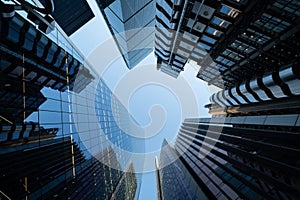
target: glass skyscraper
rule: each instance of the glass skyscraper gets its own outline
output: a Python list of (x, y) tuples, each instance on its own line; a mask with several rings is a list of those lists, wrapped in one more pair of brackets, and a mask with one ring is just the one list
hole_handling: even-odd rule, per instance
[[(157, 3), (156, 55), (158, 59), (158, 69), (174, 77), (178, 76), (188, 61), (195, 61), (199, 69), (197, 77), (211, 84), (223, 89), (211, 96), (210, 103), (205, 106), (213, 116), (209, 118), (195, 118), (185, 119), (179, 131), (173, 150), (178, 156), (179, 161), (171, 162), (165, 169), (174, 167), (179, 162), (183, 163), (183, 168), (189, 172), (185, 177), (191, 176), (208, 199), (297, 199), (300, 193), (299, 186), (299, 146), (295, 143), (300, 140), (299, 118), (299, 51), (299, 35), (300, 29), (297, 20), (300, 15), (299, 2), (294, 0), (254, 1), (172, 1), (172, 3), (162, 0)], [(173, 199), (163, 195), (164, 189), (166, 194), (171, 194), (177, 182), (177, 173), (169, 173), (168, 177), (159, 182), (160, 188), (159, 196), (163, 199)], [(160, 155), (161, 164), (167, 160), (166, 156)], [(195, 193), (194, 187), (189, 187), (191, 194)], [(181, 190), (188, 191), (185, 187), (180, 187)]]
[(159, 200), (166, 199), (201, 199), (206, 200), (204, 199), (208, 199), (202, 190), (197, 184), (190, 173), (184, 166), (184, 165), (180, 159), (178, 159), (178, 154), (170, 144), (164, 139), (162, 146), (162, 150), (159, 159), (156, 159), (156, 176), (157, 182), (158, 198)]
[[(11, 16), (1, 12), (0, 30), (1, 34), (0, 53), (0, 74), (1, 78), (0, 95), (0, 191), (0, 199), (129, 199), (134, 199), (138, 194), (141, 183), (141, 175), (136, 174), (134, 164), (131, 160), (130, 153), (126, 155), (121, 151), (127, 151), (131, 152), (135, 143), (125, 133), (133, 127), (120, 129), (120, 123), (126, 124), (132, 118), (125, 108), (121, 105), (109, 89), (89, 64), (84, 62), (84, 57), (69, 40), (66, 34), (57, 24), (50, 33), (45, 34), (42, 29), (32, 17), (26, 14), (32, 10), (25, 11), (15, 11)], [(68, 24), (69, 30), (75, 30), (79, 26), (77, 22)], [(1, 1), (1, 7), (10, 8), (7, 4)], [(58, 18), (60, 13), (52, 15)], [(143, 148), (142, 142), (139, 147)]]
[[(173, 154), (177, 154), (178, 158), (159, 171), (160, 177), (160, 188), (163, 199), (175, 199), (169, 196), (176, 195), (177, 190), (181, 194), (187, 193), (193, 196), (199, 187), (206, 198), (211, 199), (297, 199), (300, 193), (299, 187), (299, 167), (298, 163), (299, 159), (299, 145), (296, 144), (299, 139), (299, 115), (264, 115), (258, 116), (220, 117), (186, 119), (181, 127), (174, 146)], [(196, 183), (197, 187), (192, 186), (186, 187), (182, 186), (175, 189), (180, 183), (192, 176), (192, 180), (188, 183)], [(167, 162), (166, 153), (160, 156), (160, 162)], [(181, 179), (179, 171), (187, 171)], [(177, 163), (183, 163), (180, 167)], [(176, 172), (171, 172), (171, 169)]]
[(153, 51), (154, 44), (155, 8), (155, 0), (104, 0), (104, 1), (100, 0), (97, 2), (103, 15), (108, 27), (116, 42), (126, 64), (129, 69), (134, 67), (142, 60)]

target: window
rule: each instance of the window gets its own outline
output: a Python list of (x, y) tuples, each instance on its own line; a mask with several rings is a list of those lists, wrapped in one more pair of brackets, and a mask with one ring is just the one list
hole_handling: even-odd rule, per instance
[(258, 32), (253, 30), (253, 29), (248, 28), (246, 33), (245, 31), (240, 37), (245, 39), (259, 44), (262, 45), (269, 41), (271, 39), (270, 37)]
[(216, 40), (212, 38), (205, 35), (204, 34), (201, 38), (202, 40), (207, 42), (211, 44), (215, 44)]
[(230, 66), (234, 65), (235, 63), (221, 56), (218, 56), (216, 60), (220, 62), (225, 65)]
[(222, 53), (225, 57), (226, 56), (237, 61), (238, 61), (243, 58), (245, 57), (241, 55), (228, 49), (227, 49)]
[(193, 46), (182, 41), (181, 41), (179, 45), (181, 47), (189, 51), (192, 51), (194, 47)]
[(238, 40), (237, 40), (233, 42), (230, 46), (233, 48), (248, 54), (251, 53), (256, 50), (254, 47), (250, 46), (249, 45), (242, 42)]
[(196, 36), (190, 33), (185, 31), (183, 35), (183, 38), (187, 39), (193, 42), (197, 42), (199, 38), (199, 37)]
[(207, 27), (206, 32), (212, 35), (219, 37), (222, 35), (222, 32), (210, 27)]
[(289, 0), (291, 1), (281, 0), (277, 0), (273, 5), (279, 9), (287, 12), (291, 14), (296, 16), (300, 16), (299, 5), (297, 1)]
[(214, 24), (219, 26), (223, 28), (229, 28), (227, 27), (231, 24), (230, 23), (222, 19), (217, 17), (213, 17), (212, 22)]
[(207, 44), (199, 43), (199, 46), (203, 48), (208, 51), (211, 49), (211, 46), (205, 45)]
[(23, 69), (21, 66), (17, 66), (13, 71), (8, 74), (11, 75), (15, 77), (20, 77), (21, 73), (22, 75)]
[(207, 52), (199, 48), (195, 48), (194, 51), (202, 55), (206, 55), (207, 53)]
[(287, 29), (291, 24), (276, 17), (274, 17), (266, 13), (263, 13), (260, 19), (259, 19), (252, 24), (253, 25), (260, 28), (263, 27), (267, 29), (268, 31), (273, 32), (279, 33)]
[(235, 18), (239, 15), (240, 11), (236, 9), (230, 7), (224, 4), (222, 4), (222, 6), (220, 10), (220, 12), (229, 16), (233, 18)]
[(25, 80), (30, 81), (34, 79), (37, 75), (37, 73), (35, 72), (30, 72), (27, 76), (26, 74)]

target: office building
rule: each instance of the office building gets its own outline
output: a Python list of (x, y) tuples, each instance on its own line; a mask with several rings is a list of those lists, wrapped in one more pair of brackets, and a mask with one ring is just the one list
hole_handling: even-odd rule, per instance
[[(93, 13), (86, 0), (66, 0), (62, 1), (58, 0), (53, 0), (54, 6), (54, 10), (52, 14), (51, 14), (55, 20), (58, 24), (68, 36), (69, 36), (75, 32), (80, 28), (90, 21), (95, 15)], [(40, 1), (44, 6), (45, 4), (45, 0), (40, 0)]]
[[(300, 193), (299, 186), (299, 147), (296, 143), (299, 139), (299, 52), (295, 49), (299, 49), (299, 1), (239, 1), (220, 1), (181, 1), (172, 7), (168, 1), (159, 1), (157, 7), (161, 12), (157, 20), (156, 41), (156, 55), (158, 59), (158, 67), (162, 72), (166, 68), (176, 71), (177, 75), (183, 70), (187, 62), (191, 60), (197, 63), (200, 69), (197, 76), (208, 83), (224, 89), (210, 96), (210, 104), (206, 105), (213, 118), (196, 118), (186, 119), (181, 126), (173, 149), (178, 155), (180, 160), (208, 199), (297, 199)], [(171, 8), (177, 15), (167, 15), (166, 11)], [(172, 191), (170, 187), (166, 189)]]
[[(133, 149), (134, 142), (126, 136), (117, 123), (113, 123), (112, 107), (110, 107), (113, 96), (111, 91), (107, 88), (103, 99), (101, 95), (101, 89), (97, 88), (98, 83), (103, 81), (95, 72), (89, 64), (84, 62), (84, 58), (80, 52), (70, 41), (66, 35), (78, 28), (79, 24), (68, 24), (67, 28), (70, 32), (66, 34), (56, 25), (51, 32), (47, 33), (31, 14), (27, 15), (28, 10), (16, 11), (9, 16), (1, 10), (0, 30), (1, 34), (0, 55), (1, 96), (0, 123), (0, 161), (0, 199), (111, 199), (123, 197), (127, 199), (134, 199), (141, 184), (141, 178), (135, 172), (135, 167), (132, 163), (130, 156), (121, 154), (115, 146), (129, 150)], [(114, 113), (119, 113), (119, 120), (128, 120), (129, 114), (124, 107), (115, 107)], [(61, 17), (71, 10), (57, 11), (53, 16), (59, 25)], [(97, 107), (97, 100), (101, 101), (101, 108)], [(98, 91), (100, 99), (95, 98)], [(7, 4), (1, 1), (1, 7)], [(92, 116), (92, 112), (100, 114)], [(79, 5), (75, 5), (70, 10), (74, 9)], [(84, 104), (77, 104), (81, 100)], [(106, 114), (101, 114), (104, 109)], [(105, 95), (110, 92), (110, 96)]]
[(221, 91), (212, 95), (210, 99), (211, 104), (207, 105), (211, 114), (225, 114), (233, 116), (234, 115), (257, 115), (258, 113), (263, 114), (299, 114), (299, 98), (300, 90), (299, 83), (300, 85), (299, 63), (294, 63), (286, 66), (283, 66), (277, 70), (273, 71), (273, 73), (265, 73), (262, 77), (257, 77), (237, 85)]
[(207, 199), (204, 193), (201, 189), (197, 184), (189, 172), (180, 159), (178, 159), (178, 154), (170, 144), (164, 139), (162, 146), (162, 150), (159, 159), (155, 159), (156, 169), (156, 176), (157, 192), (158, 196), (156, 197), (160, 200), (167, 199), (203, 199), (203, 200)]
[[(236, 198), (236, 195), (242, 198), (257, 199), (258, 195), (264, 198), (271, 199), (269, 198), (278, 199), (285, 198), (296, 199), (299, 194), (299, 178), (296, 172), (299, 168), (298, 164), (299, 160), (299, 149), (294, 141), (299, 140), (299, 125), (297, 125), (298, 115), (268, 115), (264, 116), (250, 116), (223, 118), (207, 119), (188, 119), (184, 122), (179, 134), (176, 145), (177, 151), (187, 150), (183, 155), (183, 159), (190, 163), (194, 163), (196, 167), (192, 167), (195, 172), (200, 174), (199, 179), (205, 182), (209, 177), (209, 182), (217, 188), (214, 192), (215, 187), (208, 188), (213, 195), (224, 195), (230, 198)], [(202, 156), (196, 156), (195, 152), (199, 152)], [(218, 141), (214, 140), (218, 137)]]
[[(299, 186), (299, 145), (296, 144), (299, 139), (299, 115), (262, 115), (260, 116), (252, 116), (200, 118), (187, 119), (183, 122), (175, 143), (173, 150), (179, 156), (179, 160), (176, 160), (162, 170), (167, 170), (174, 167), (179, 162), (183, 162), (183, 167), (177, 167), (176, 170), (189, 171), (185, 177), (192, 177), (208, 199), (297, 199), (300, 193)], [(168, 197), (168, 195), (177, 192), (173, 189), (177, 184), (178, 173), (169, 173), (169, 176), (163, 177), (160, 183), (162, 190), (163, 199), (173, 199)], [(185, 187), (180, 187), (179, 191), (181, 190), (188, 191)], [(192, 194), (196, 191), (193, 187), (190, 187)], [(161, 160), (168, 161), (165, 157), (161, 155)], [(165, 173), (160, 170), (159, 173)], [(184, 180), (182, 177), (178, 180)]]
[(134, 67), (142, 60), (153, 51), (154, 43), (155, 9), (155, 0), (137, 0), (133, 1), (109, 0), (102, 1), (98, 0), (97, 2), (105, 20), (110, 31), (114, 38), (122, 56), (128, 68), (131, 69)]
[(162, 0), (157, 2), (155, 51), (158, 61), (158, 68), (176, 78), (189, 60), (195, 61), (200, 69), (197, 77), (211, 84), (221, 88), (226, 88), (234, 86), (252, 78), (259, 77), (268, 72), (273, 72), (286, 65), (292, 64), (298, 60), (299, 56), (297, 50), (299, 47), (299, 19), (300, 11), (299, 2), (294, 0), (252, 1), (247, 0), (237, 1), (232, 0), (210, 1), (172, 1)]

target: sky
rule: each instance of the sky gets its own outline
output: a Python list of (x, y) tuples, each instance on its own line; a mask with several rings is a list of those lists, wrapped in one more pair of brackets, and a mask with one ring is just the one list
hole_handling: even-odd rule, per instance
[[(218, 89), (208, 85), (196, 77), (199, 68), (192, 63), (188, 63), (183, 71), (177, 79), (171, 77), (156, 69), (156, 62), (153, 52), (133, 69), (129, 70), (120, 56), (112, 61), (106, 71), (102, 73), (102, 77), (112, 91), (125, 106), (135, 119), (145, 128), (146, 132), (149, 136), (146, 141), (145, 152), (152, 155), (153, 152), (158, 152), (165, 137), (170, 143), (174, 142), (182, 121), (188, 117), (209, 117), (208, 110), (204, 108), (205, 104), (209, 103), (209, 96)], [(87, 0), (95, 15), (93, 19), (71, 36), (71, 39), (83, 54), (88, 57), (94, 53), (98, 53), (101, 64), (101, 54), (105, 54), (108, 50), (103, 45), (104, 42), (111, 39), (111, 35), (105, 23), (98, 7), (94, 0)], [(146, 200), (151, 200), (156, 199), (156, 184), (155, 173), (151, 170), (146, 170), (150, 172), (143, 174), (141, 191), (139, 199)], [(154, 169), (154, 159), (153, 164), (149, 169)], [(108, 49), (112, 52), (114, 50)]]

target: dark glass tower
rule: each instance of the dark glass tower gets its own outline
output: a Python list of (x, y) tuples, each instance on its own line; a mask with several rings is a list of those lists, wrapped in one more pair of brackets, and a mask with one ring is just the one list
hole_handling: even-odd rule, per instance
[(104, 1), (97, 1), (104, 18), (116, 42), (126, 64), (129, 69), (133, 68), (151, 52), (153, 51), (154, 43), (154, 35), (155, 13), (155, 1), (151, 0), (137, 0), (133, 1), (129, 0), (106, 0)]
[[(82, 0), (66, 0), (62, 1), (58, 0), (53, 0), (54, 6), (54, 11), (52, 14), (56, 21), (63, 30), (69, 36), (75, 32), (91, 20), (94, 16), (93, 12), (92, 11), (87, 2), (88, 1)], [(45, 0), (40, 0), (43, 5), (45, 5)]]
[(175, 149), (182, 155), (181, 160), (208, 196), (212, 198), (243, 199), (297, 199), (300, 193), (299, 186), (299, 145), (296, 144), (299, 139), (299, 134), (298, 115), (291, 115), (285, 116), (279, 115), (269, 115), (267, 116), (251, 116), (241, 117), (186, 119), (181, 128), (176, 142)]
[(162, 146), (162, 150), (159, 158), (155, 162), (157, 171), (156, 172), (156, 179), (158, 199), (160, 200), (167, 199), (184, 199), (188, 200), (197, 199), (204, 199), (202, 200), (208, 199), (202, 190), (197, 184), (189, 172), (184, 166), (182, 162), (178, 157), (178, 153), (174, 149), (174, 148), (170, 146), (166, 140), (164, 140)]
[[(195, 194), (196, 189), (201, 187), (203, 197), (199, 198), (218, 199), (297, 199), (300, 193), (299, 186), (299, 154), (300, 150), (297, 142), (300, 137), (299, 115), (263, 115), (261, 116), (219, 117), (186, 119), (182, 125), (176, 140), (174, 148), (168, 148), (167, 152), (162, 153), (160, 157), (160, 163), (166, 162), (169, 164), (158, 171), (158, 187), (160, 199), (173, 199), (182, 194), (186, 197)], [(180, 158), (169, 163), (170, 151), (171, 151)], [(186, 183), (194, 183), (197, 187), (186, 184), (181, 185), (187, 178), (192, 178)], [(179, 172), (187, 172), (182, 174)]]

